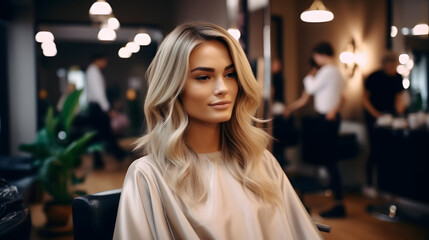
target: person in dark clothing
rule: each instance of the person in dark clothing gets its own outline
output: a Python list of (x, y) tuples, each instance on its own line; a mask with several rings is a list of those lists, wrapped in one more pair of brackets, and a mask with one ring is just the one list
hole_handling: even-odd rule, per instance
[(403, 86), (402, 85), (402, 76), (397, 73), (396, 68), (398, 65), (398, 58), (395, 53), (389, 52), (382, 59), (382, 69), (375, 72), (369, 75), (364, 84), (365, 90), (363, 99), (365, 120), (368, 132), (370, 148), (370, 153), (367, 161), (366, 170), (366, 175), (367, 187), (364, 189), (370, 196), (375, 194), (373, 179), (373, 171), (377, 163), (376, 157), (377, 144), (374, 139), (376, 119), (385, 114), (389, 114), (394, 115), (403, 113), (405, 109), (402, 99)]
[(273, 136), (275, 140), (273, 142), (272, 152), (278, 161), (281, 166), (284, 167), (288, 164), (287, 158), (285, 156), (285, 151), (288, 144), (292, 144), (297, 138), (296, 134), (293, 130), (293, 119), (285, 117), (283, 114), (285, 105), (284, 92), (284, 81), (283, 74), (281, 66), (281, 61), (278, 59), (274, 59), (272, 62), (272, 99), (273, 103), (272, 107), (273, 121)]

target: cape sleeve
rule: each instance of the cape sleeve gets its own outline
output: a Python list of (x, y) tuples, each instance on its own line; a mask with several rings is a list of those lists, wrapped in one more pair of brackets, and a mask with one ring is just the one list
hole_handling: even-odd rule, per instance
[(137, 160), (131, 164), (125, 177), (119, 204), (113, 239), (123, 240), (130, 239), (171, 239), (171, 235), (169, 227), (165, 217), (161, 199), (155, 179), (151, 173), (150, 166), (146, 164), (141, 160)]
[(265, 156), (266, 155), (268, 164), (270, 165), (270, 169), (280, 185), (283, 209), (285, 210), (289, 225), (290, 229), (292, 229), (292, 233), (295, 239), (305, 239), (312, 240), (323, 239), (323, 238), (310, 215), (308, 213), (303, 204), (299, 198), (286, 175), (283, 170), (278, 163), (274, 156), (267, 150)]

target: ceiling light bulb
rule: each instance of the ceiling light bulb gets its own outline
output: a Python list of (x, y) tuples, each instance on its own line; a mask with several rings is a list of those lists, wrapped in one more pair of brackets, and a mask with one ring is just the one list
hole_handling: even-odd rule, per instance
[(149, 45), (151, 42), (151, 38), (149, 34), (145, 33), (139, 33), (135, 36), (134, 41), (134, 42), (140, 45), (145, 46)]
[(97, 2), (94, 2), (90, 8), (89, 13), (91, 15), (108, 15), (112, 13), (112, 9), (110, 5), (106, 2), (102, 0), (98, 0)]
[(112, 41), (116, 39), (116, 34), (114, 30), (109, 28), (103, 28), (99, 31), (98, 35), (98, 39), (102, 41)]
[(108, 27), (114, 30), (115, 30), (119, 29), (120, 25), (120, 23), (117, 18), (113, 17), (112, 17), (108, 19)]
[(47, 57), (52, 57), (56, 56), (57, 52), (56, 46), (55, 48), (51, 48), (43, 49), (43, 55)]
[(410, 59), (408, 54), (400, 54), (399, 56), (399, 60), (400, 64), (406, 64), (409, 60)]
[(428, 24), (417, 24), (417, 25), (413, 27), (412, 31), (413, 35), (428, 35), (429, 33), (429, 28)]
[(43, 50), (47, 50), (51, 49), (56, 48), (56, 44), (52, 41), (48, 42), (47, 40), (45, 43), (44, 41), (41, 45), (41, 47)]
[(118, 54), (120, 58), (127, 58), (131, 57), (132, 54), (127, 48), (123, 47), (119, 49)]
[(138, 52), (140, 49), (140, 48), (139, 44), (138, 44), (134, 42), (128, 42), (125, 47), (126, 48), (131, 52), (134, 53)]
[(40, 43), (45, 42), (50, 42), (54, 41), (54, 37), (52, 33), (48, 31), (39, 31), (35, 36), (35, 40)]
[(326, 22), (330, 21), (334, 19), (334, 16), (332, 12), (327, 9), (324, 5), (321, 0), (315, 0), (310, 7), (310, 8), (303, 12), (300, 16), (301, 20), (305, 22), (315, 23)]

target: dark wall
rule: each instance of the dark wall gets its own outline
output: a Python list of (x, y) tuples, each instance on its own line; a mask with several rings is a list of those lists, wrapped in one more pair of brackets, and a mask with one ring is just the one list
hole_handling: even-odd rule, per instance
[(7, 40), (6, 42), (7, 36), (6, 37), (7, 30), (6, 23), (0, 20), (0, 155), (9, 155), (9, 119), (8, 114), (9, 110), (8, 105), (8, 99), (7, 68)]

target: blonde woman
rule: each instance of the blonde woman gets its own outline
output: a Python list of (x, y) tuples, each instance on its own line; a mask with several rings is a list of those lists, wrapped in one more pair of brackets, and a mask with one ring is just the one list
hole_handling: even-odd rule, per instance
[(181, 24), (165, 38), (148, 70), (148, 91), (144, 107), (147, 123), (147, 134), (139, 140), (138, 146), (147, 155), (135, 161), (129, 168), (123, 186), (113, 239), (320, 239), (320, 235), (276, 160), (266, 149), (269, 138), (266, 133), (253, 124), (259, 120), (253, 117), (261, 99), (261, 93), (246, 57), (238, 42), (219, 26), (207, 23)]

